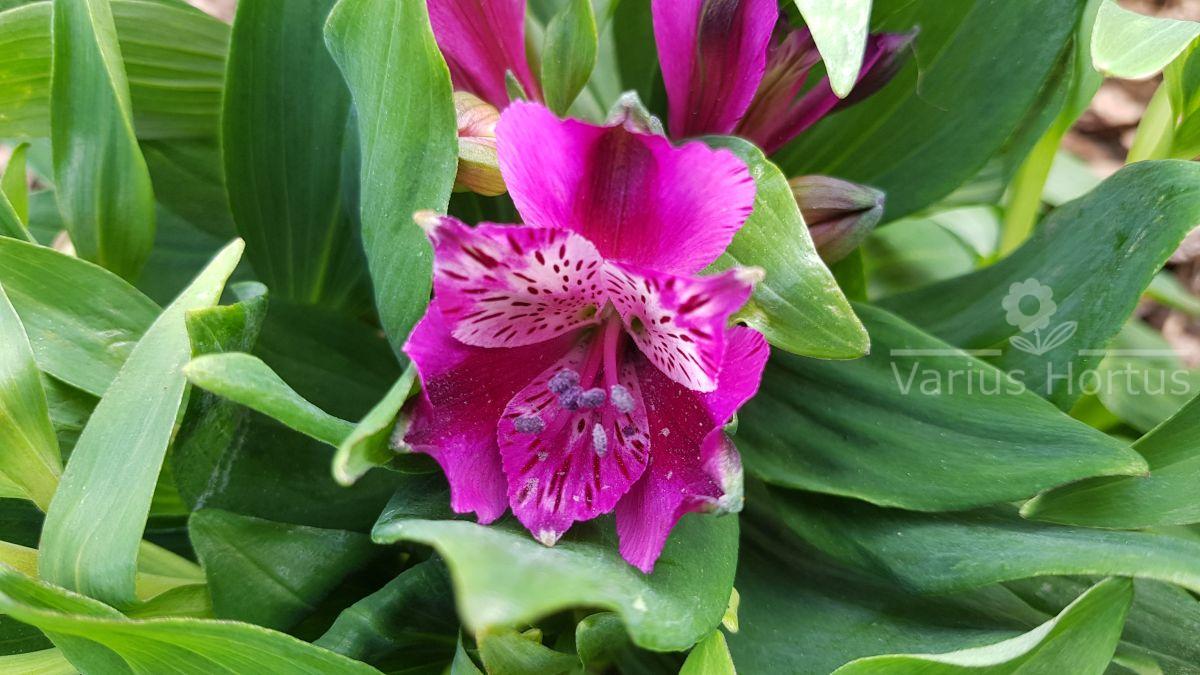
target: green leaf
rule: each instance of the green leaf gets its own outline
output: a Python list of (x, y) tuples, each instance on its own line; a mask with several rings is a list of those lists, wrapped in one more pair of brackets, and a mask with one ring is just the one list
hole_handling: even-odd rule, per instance
[(480, 656), (489, 675), (526, 675), (530, 673), (536, 673), (548, 675), (559, 675), (570, 672), (579, 665), (578, 659), (574, 656), (557, 651), (541, 644), (541, 632), (536, 629), (531, 629), (523, 634), (511, 629), (496, 629), (481, 634), (478, 638)]
[(868, 298), (880, 298), (971, 272), (994, 250), (999, 226), (999, 219), (996, 209), (989, 207), (965, 207), (932, 214), (927, 216), (902, 219), (872, 233), (863, 246), (869, 286)]
[(597, 28), (591, 0), (567, 0), (546, 27), (545, 44), (542, 54), (541, 80), (547, 106), (558, 115), (564, 115), (586, 85), (596, 63), (598, 44)]
[(140, 145), (150, 173), (156, 196), (161, 206), (199, 230), (225, 241), (237, 233), (229, 210), (219, 144), (211, 139), (143, 140)]
[(42, 536), (39, 572), (45, 578), (126, 607), (134, 601), (134, 574), (137, 549), (146, 521), (154, 488), (184, 397), (187, 383), (182, 371), (191, 354), (183, 316), (187, 311), (216, 304), (226, 281), (240, 259), (243, 243), (236, 241), (225, 248), (178, 299), (165, 309), (139, 342), (96, 407), (75, 448), (47, 516)]
[(231, 39), (222, 123), (222, 146), (229, 202), (239, 233), (247, 242), (247, 256), (261, 281), (267, 285), (275, 297), (301, 303), (335, 306), (349, 302), (363, 280), (362, 250), (352, 220), (345, 211), (341, 179), (350, 97), (338, 68), (324, 47), (322, 31), (334, 0), (249, 0), (239, 3)]
[[(417, 500), (431, 497), (403, 488), (381, 517), (372, 534), (376, 542), (387, 544), (402, 540), (420, 542), (434, 547), (448, 563), (460, 615), (467, 628), (477, 633), (491, 629), (519, 626), (562, 610), (579, 607), (608, 609), (621, 615), (635, 644), (644, 648), (665, 651), (686, 649), (713, 630), (720, 622), (731, 591), (737, 552), (737, 519), (689, 514), (676, 525), (653, 574), (645, 576), (620, 558), (612, 526), (579, 525), (552, 549), (542, 546), (523, 528), (513, 525), (487, 527), (462, 521), (424, 519), (412, 516), (414, 510), (404, 494), (412, 491)], [(433, 500), (444, 508), (445, 495)]]
[(77, 253), (128, 279), (135, 279), (153, 248), (155, 221), (154, 200), (149, 173), (135, 138), (129, 89), (111, 9), (108, 0), (53, 0), (53, 48), (51, 92), (51, 135), (57, 200)]
[(0, 449), (0, 475), (44, 511), (48, 508), (62, 471), (62, 465), (58, 443), (51, 421), (46, 397), (26, 333), (17, 314), (0, 284)]
[(416, 369), (410, 366), (379, 403), (375, 405), (339, 444), (333, 460), (333, 475), (341, 485), (351, 485), (372, 468), (386, 464), (396, 457), (397, 452), (392, 448), (392, 439), (395, 431), (402, 422), (398, 418), (401, 408), (415, 391)]
[(241, 404), (275, 419), (291, 428), (335, 447), (341, 444), (354, 429), (354, 425), (326, 413), (300, 396), (259, 358), (242, 353), (200, 355), (185, 366), (184, 373), (192, 384)]
[[(228, 25), (191, 8), (144, 0), (112, 0), (111, 6), (127, 74), (135, 128), (139, 138), (167, 138), (213, 136), (219, 129), (218, 121), (229, 32)], [(37, 2), (0, 12), (0, 111), (0, 136), (34, 138), (50, 136), (51, 64), (51, 2)]]
[(1030, 22), (1027, 6), (1005, 0), (947, 3), (940, 0), (874, 0), (875, 31), (905, 31), (919, 26), (912, 59), (885, 88), (870, 98), (821, 122), (775, 156), (786, 176), (813, 174), (833, 175), (881, 189), (888, 194), (886, 218), (898, 218), (928, 206), (976, 175), (1025, 122), (1045, 83), (1051, 78), (1073, 33), (1084, 0), (1051, 0), (1037, 4), (1038, 21)]
[(613, 662), (629, 647), (630, 639), (619, 616), (611, 612), (599, 612), (586, 617), (577, 624), (575, 634), (575, 645), (581, 663), (586, 667), (602, 670), (604, 666)]
[(129, 672), (143, 673), (162, 672), (167, 663), (174, 672), (306, 672), (335, 674), (378, 673), (375, 669), (278, 632), (243, 623), (174, 618), (130, 620), (106, 605), (46, 583), (35, 581), (9, 569), (0, 568), (0, 611), (51, 633), (56, 642), (76, 668), (84, 672), (112, 673)]
[(104, 393), (138, 340), (161, 311), (153, 302), (115, 275), (94, 265), (51, 249), (0, 237), (0, 281), (23, 323), (38, 364), (42, 371), (97, 396)]
[(1136, 577), (1174, 583), (1195, 591), (1200, 589), (1200, 542), (1158, 534), (1101, 530), (1027, 521), (1018, 517), (1016, 510), (1005, 506), (955, 513), (921, 513), (876, 507), (862, 502), (798, 492), (772, 491), (784, 520), (812, 545), (848, 564), (893, 581), (916, 593), (950, 593), (1001, 582), (1038, 576), (1094, 574)]
[(13, 149), (6, 166), (0, 179), (0, 190), (7, 199), (20, 221), (27, 224), (29, 219), (28, 208), (28, 180), (26, 172), (26, 155), (29, 147), (29, 143), (21, 143)]
[(733, 137), (711, 137), (705, 140), (712, 146), (727, 149), (745, 161), (757, 185), (753, 212), (715, 266), (721, 268), (743, 265), (762, 267), (766, 278), (756, 286), (753, 296), (739, 317), (764, 334), (774, 346), (798, 354), (823, 358), (858, 358), (869, 350), (868, 336), (830, 272), (817, 254), (792, 192), (783, 174), (750, 143)]
[(1103, 581), (1087, 591), (1053, 619), (1025, 634), (996, 644), (942, 654), (884, 655), (857, 660), (837, 669), (836, 675), (896, 675), (918, 672), (930, 675), (1007, 675), (1013, 673), (1050, 673), (1059, 672), (1100, 673), (1105, 671), (1116, 648), (1133, 595), (1131, 580), (1114, 578)]
[(735, 675), (736, 671), (723, 633), (719, 629), (714, 631), (691, 650), (680, 671), (680, 675)]
[(871, 11), (871, 0), (849, 0), (838, 3), (822, 2), (818, 0), (794, 0), (822, 58), (832, 90), (841, 98), (847, 97), (858, 80), (864, 55)]
[(1147, 288), (1145, 294), (1147, 298), (1165, 306), (1185, 313), (1194, 318), (1200, 318), (1200, 298), (1185, 287), (1176, 275), (1169, 271), (1159, 272)]
[(59, 649), (41, 649), (43, 650), (0, 656), (0, 670), (28, 675), (75, 675), (77, 671), (66, 658)]
[[(1012, 255), (987, 268), (884, 300), (881, 304), (951, 344), (968, 349), (1000, 349), (989, 360), (1065, 410), (1081, 393), (1084, 374), (1095, 367), (1103, 357), (1103, 348), (1131, 315), (1146, 286), (1200, 218), (1200, 165), (1177, 161), (1141, 162), (1126, 167), (1084, 197), (1056, 209), (1043, 220), (1036, 234)], [(1041, 355), (1016, 344), (1033, 345), (1033, 329), (1022, 335), (1021, 321), (1003, 305), (1007, 297), (1020, 301), (1032, 282), (1051, 291), (1054, 307), (1043, 334), (1075, 324), (1076, 331), (1065, 341)], [(1040, 298), (1034, 301), (1050, 310)]]
[(1022, 515), (1028, 518), (1094, 527), (1129, 529), (1200, 522), (1200, 505), (1195, 498), (1195, 487), (1200, 479), (1200, 446), (1196, 443), (1200, 435), (1200, 395), (1169, 419), (1133, 444), (1133, 448), (1145, 457), (1150, 467), (1149, 475), (1085, 480), (1037, 496), (1022, 507)]
[(456, 645), (459, 626), (455, 613), (449, 577), (444, 564), (435, 560), (427, 560), (407, 569), (386, 585), (342, 611), (329, 629), (314, 644), (356, 659), (373, 663), (394, 654), (411, 654), (414, 650), (426, 649), (442, 652), (448, 661)]
[(959, 509), (1028, 497), (1042, 490), (1090, 476), (1145, 472), (1145, 461), (1122, 443), (1065, 415), (997, 369), (921, 332), (897, 317), (867, 305), (856, 306), (874, 340), (872, 355), (853, 362), (826, 362), (776, 353), (767, 366), (759, 394), (739, 411), (738, 444), (749, 472), (777, 485), (855, 497), (879, 504), (921, 510)]
[(1095, 69), (1108, 76), (1126, 79), (1144, 79), (1155, 75), (1175, 59), (1200, 33), (1200, 23), (1166, 18), (1145, 16), (1122, 8), (1115, 0), (1105, 0), (1100, 8), (1092, 36), (1091, 53)]
[(212, 597), (213, 609), (217, 618), (242, 621), (284, 631), (314, 611), (318, 603), (347, 576), (369, 563), (377, 551), (366, 535), (340, 530), (322, 529), (270, 521), (213, 509), (203, 509), (192, 514), (188, 522), (189, 537), (204, 568)]
[(11, 238), (31, 242), (35, 240), (4, 193), (0, 190), (0, 238)]
[(411, 223), (412, 213), (426, 208), (445, 213), (457, 168), (457, 129), (449, 72), (433, 38), (425, 3), (414, 0), (339, 0), (326, 24), (326, 41), (350, 88), (357, 114), (362, 154), (361, 183), (361, 211), (362, 233), (377, 306), (386, 336), (397, 353), (427, 305), (431, 282), (431, 249), (420, 229)]
[(1108, 346), (1107, 354), (1097, 369), (1100, 385), (1095, 393), (1105, 408), (1137, 430), (1147, 432), (1174, 415), (1200, 391), (1200, 371), (1188, 368), (1181, 358), (1182, 354), (1171, 346), (1159, 331), (1136, 318), (1125, 325)]

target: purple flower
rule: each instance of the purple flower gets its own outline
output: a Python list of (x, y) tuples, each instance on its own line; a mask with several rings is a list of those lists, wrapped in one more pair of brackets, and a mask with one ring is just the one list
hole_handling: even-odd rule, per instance
[(524, 25), (526, 0), (428, 0), (427, 4), (435, 38), (449, 68), (454, 89), (472, 93), (500, 110), (510, 102), (506, 84), (506, 73), (510, 72), (531, 99), (541, 100), (541, 93), (537, 80), (533, 75), (526, 56)]
[(754, 142), (770, 155), (829, 113), (856, 102), (882, 88), (902, 64), (901, 56), (914, 34), (877, 34), (869, 36), (857, 87), (847, 99), (838, 99), (825, 77), (805, 91), (804, 86), (820, 57), (807, 29), (792, 30), (779, 12), (776, 0), (652, 0), (655, 38), (670, 108), (668, 119), (672, 136), (682, 138), (708, 134), (736, 134)]
[(475, 513), (483, 524), (495, 520), (509, 508), (540, 542), (551, 546), (572, 524), (615, 511), (621, 555), (643, 571), (651, 571), (675, 522), (688, 511), (740, 509), (741, 462), (721, 428), (757, 389), (769, 350), (764, 338), (752, 329), (728, 326), (729, 317), (747, 301), (759, 272), (741, 268), (710, 276), (696, 276), (722, 253), (753, 208), (755, 186), (744, 164), (732, 154), (694, 142), (675, 147), (663, 136), (638, 133), (625, 124), (603, 127), (558, 118), (539, 104), (515, 102), (506, 109), (497, 128), (499, 161), (508, 189), (527, 225), (466, 225), (449, 216), (418, 215), (434, 246), (434, 301), (404, 348), (419, 370), (423, 388), (406, 441), (415, 449), (435, 457), (448, 477), (454, 511)]

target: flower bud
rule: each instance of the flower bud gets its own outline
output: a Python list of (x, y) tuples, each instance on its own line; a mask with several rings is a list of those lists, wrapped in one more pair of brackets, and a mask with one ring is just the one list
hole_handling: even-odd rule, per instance
[(839, 179), (822, 176), (802, 176), (789, 180), (790, 185), (818, 252), (824, 261), (829, 264), (839, 261), (860, 245), (882, 218), (885, 195), (876, 189)]
[(499, 119), (498, 110), (470, 93), (458, 91), (454, 93), (454, 99), (457, 121), (459, 149), (458, 158), (458, 168), (454, 187), (455, 191), (468, 191), (487, 196), (496, 196), (504, 193), (506, 189), (498, 164), (495, 129)]

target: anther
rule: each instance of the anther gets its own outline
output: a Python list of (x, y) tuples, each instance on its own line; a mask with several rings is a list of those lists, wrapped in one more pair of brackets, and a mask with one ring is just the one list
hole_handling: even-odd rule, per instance
[(607, 452), (607, 436), (605, 431), (600, 423), (595, 423), (592, 428), (592, 440), (593, 448), (597, 455), (601, 457), (605, 456)]
[(574, 371), (565, 369), (560, 371), (550, 378), (547, 383), (547, 387), (552, 393), (559, 394), (563, 394), (569, 391), (573, 387), (578, 387), (580, 380), (579, 374)]
[(633, 411), (635, 407), (635, 401), (628, 389), (618, 383), (610, 388), (610, 399), (619, 412), (624, 413), (629, 413)]
[(527, 434), (539, 434), (544, 430), (545, 424), (539, 416), (531, 414), (528, 414), (517, 417), (513, 422), (514, 428), (517, 432)]
[(603, 405), (607, 397), (603, 389), (597, 388), (592, 388), (581, 393), (578, 398), (577, 403), (578, 407), (586, 409), (597, 408)]
[(563, 392), (559, 394), (558, 402), (561, 407), (567, 410), (575, 410), (580, 407), (579, 400), (584, 392), (582, 388), (577, 385), (573, 385)]

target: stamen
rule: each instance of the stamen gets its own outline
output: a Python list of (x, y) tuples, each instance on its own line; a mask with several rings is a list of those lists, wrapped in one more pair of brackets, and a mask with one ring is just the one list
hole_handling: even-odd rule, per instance
[(607, 436), (605, 431), (600, 423), (595, 423), (592, 428), (592, 440), (593, 448), (597, 455), (601, 457), (605, 456), (607, 452)]
[(532, 414), (528, 414), (517, 417), (513, 422), (515, 430), (520, 433), (531, 434), (540, 434), (545, 428), (545, 423), (539, 416)]
[(551, 377), (547, 383), (547, 387), (552, 393), (559, 394), (564, 394), (574, 387), (577, 388), (580, 382), (580, 374), (574, 371), (565, 369)]
[(631, 393), (623, 385), (617, 384), (610, 387), (610, 398), (614, 406), (621, 413), (629, 413), (633, 411), (635, 407), (635, 400)]
[(573, 385), (559, 395), (558, 401), (560, 406), (567, 410), (577, 410), (580, 406), (580, 398), (585, 391), (578, 385)]
[(577, 399), (577, 403), (578, 407), (587, 409), (600, 407), (606, 402), (606, 395), (603, 389), (597, 388), (593, 388), (582, 392)]

